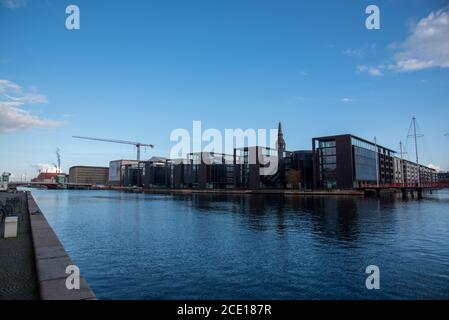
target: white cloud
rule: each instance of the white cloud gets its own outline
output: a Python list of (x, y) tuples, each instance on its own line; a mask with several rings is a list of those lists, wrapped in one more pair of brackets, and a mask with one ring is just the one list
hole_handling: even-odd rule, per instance
[(439, 172), (441, 171), (441, 167), (438, 166), (433, 164), (428, 164), (427, 167), (434, 169), (438, 172)]
[(431, 12), (427, 17), (421, 19), (412, 29), (409, 36), (403, 42), (390, 45), (396, 52), (392, 58), (392, 62), (376, 66), (370, 66), (362, 65), (357, 67), (358, 72), (366, 72), (373, 76), (379, 76), (388, 71), (403, 72), (410, 72), (433, 68), (449, 68), (449, 5), (439, 10)]
[(401, 44), (396, 47), (400, 50), (394, 57), (395, 63), (388, 68), (403, 72), (408, 71), (413, 71), (436, 67), (445, 68), (449, 68), (449, 6), (446, 7), (435, 12), (431, 12), (426, 18), (421, 19), (413, 29), (411, 35)]
[(1, 5), (6, 8), (13, 9), (20, 8), (26, 6), (27, 2), (27, 0), (1, 0)]
[(9, 133), (13, 132), (22, 131), (32, 128), (51, 128), (59, 126), (61, 123), (57, 121), (48, 120), (42, 119), (34, 115), (29, 111), (14, 106), (4, 105), (0, 101), (0, 133)]
[(342, 97), (341, 102), (346, 103), (350, 103), (354, 101), (352, 98), (344, 97), (346, 98), (343, 98)]
[(359, 72), (368, 72), (370, 75), (375, 76), (382, 76), (383, 74), (380, 68), (374, 67), (372, 66), (360, 65), (356, 67)]
[(21, 91), (21, 87), (14, 83), (8, 80), (0, 79), (0, 94), (7, 94), (5, 93), (11, 92), (20, 93)]
[(8, 80), (0, 79), (0, 133), (9, 133), (19, 131), (23, 131), (32, 128), (52, 128), (61, 125), (61, 122), (57, 121), (42, 119), (23, 108), (24, 105), (29, 104), (41, 104), (47, 102), (47, 98), (43, 95), (33, 92), (32, 93), (26, 92), (17, 84)]

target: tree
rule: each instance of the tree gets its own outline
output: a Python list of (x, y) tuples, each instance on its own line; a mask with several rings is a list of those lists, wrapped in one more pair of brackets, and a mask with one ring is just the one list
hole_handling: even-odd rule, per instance
[(293, 189), (299, 189), (301, 181), (301, 173), (299, 170), (291, 169), (286, 172), (286, 180), (287, 184), (291, 185)]

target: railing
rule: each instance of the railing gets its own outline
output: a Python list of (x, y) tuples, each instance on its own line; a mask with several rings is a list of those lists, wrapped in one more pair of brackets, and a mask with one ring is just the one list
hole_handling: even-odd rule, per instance
[(428, 188), (438, 189), (449, 188), (449, 183), (447, 182), (442, 182), (438, 183), (421, 183), (419, 186), (418, 183), (400, 184), (382, 184), (378, 186), (376, 185), (365, 184), (360, 187), (363, 189), (392, 189), (413, 188), (425, 188), (430, 189)]

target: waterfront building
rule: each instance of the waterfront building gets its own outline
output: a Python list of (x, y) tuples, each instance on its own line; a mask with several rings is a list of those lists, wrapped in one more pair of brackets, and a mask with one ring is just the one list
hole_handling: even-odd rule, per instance
[[(283, 171), (282, 163), (279, 160), (279, 153), (277, 149), (259, 146), (236, 148), (234, 148), (234, 157), (239, 160), (235, 162), (237, 166), (236, 179), (236, 187), (244, 189), (284, 188)], [(268, 170), (269, 164), (276, 163), (275, 170), (270, 174), (263, 173), (262, 170)], [(281, 156), (285, 157), (285, 151)]]
[(397, 157), (393, 157), (394, 178), (393, 183), (396, 184), (403, 184), (404, 182), (404, 177), (403, 170), (404, 172), (403, 160)]
[(419, 170), (419, 166), (416, 164), (412, 162), (407, 160), (403, 160), (404, 184), (417, 184), (418, 182)]
[(438, 181), (438, 178), (436, 170), (423, 165), (419, 165), (411, 161), (407, 160), (403, 160), (404, 184), (411, 184), (418, 185), (419, 180), (423, 184), (434, 183)]
[(173, 172), (173, 188), (178, 189), (188, 188), (192, 188), (192, 173), (190, 161), (186, 158), (181, 159), (176, 159), (172, 160)]
[(137, 185), (139, 179), (138, 176), (140, 171), (141, 173), (140, 161), (136, 160), (115, 160), (110, 162), (109, 168), (108, 185), (125, 186), (130, 186)]
[(61, 184), (65, 183), (68, 179), (68, 175), (64, 173), (59, 173), (41, 172), (37, 177), (32, 179), (31, 182), (42, 183), (61, 183)]
[(123, 186), (130, 187), (142, 187), (142, 175), (143, 169), (140, 161), (137, 165), (133, 164), (128, 164), (124, 165), (123, 170), (124, 174), (123, 181), (121, 185)]
[[(286, 145), (283, 135), (281, 123), (279, 123), (276, 149), (258, 146), (235, 148), (232, 154), (227, 154), (211, 152), (200, 152), (187, 154), (186, 158), (173, 160), (160, 157), (154, 157), (148, 161), (140, 162), (142, 186), (146, 188), (170, 188), (179, 189), (183, 188), (202, 189), (256, 189), (271, 188), (282, 189), (286, 188), (295, 189), (311, 189), (313, 184), (313, 162), (312, 151), (286, 151)], [(269, 168), (273, 168), (273, 172), (269, 172)]]
[(301, 150), (297, 151), (289, 152), (287, 156), (283, 160), (283, 173), (285, 178), (286, 188), (291, 189), (313, 189), (313, 155), (312, 150)]
[(148, 161), (142, 162), (142, 181), (143, 187), (147, 189), (152, 188), (173, 188), (173, 168), (172, 161), (166, 158), (162, 157), (153, 157)]
[(325, 188), (329, 189), (334, 188), (344, 189), (357, 188), (369, 185), (373, 186), (377, 185), (402, 184), (413, 184), (417, 185), (419, 180), (424, 184), (433, 183), (437, 181), (437, 175), (434, 169), (404, 159), (402, 160), (394, 156), (395, 151), (379, 145), (375, 143), (349, 134), (344, 135), (315, 138), (312, 141), (313, 146), (314, 188)]
[(341, 189), (348, 189), (361, 187), (366, 185), (389, 184), (393, 183), (394, 177), (393, 156), (395, 152), (392, 150), (369, 141), (350, 134), (332, 136), (313, 138), (312, 142), (313, 154), (314, 188)]
[(425, 184), (436, 183), (438, 180), (438, 175), (436, 170), (423, 165), (420, 165), (420, 172), (421, 182)]
[(234, 155), (210, 152), (200, 152), (198, 153), (190, 153), (187, 157), (187, 163), (184, 172), (188, 171), (189, 180), (185, 181), (193, 188), (204, 189), (227, 189), (236, 187), (237, 168), (236, 164), (238, 161)]
[[(286, 188), (286, 177), (285, 173), (287, 169), (292, 169), (295, 163), (291, 152), (286, 151), (286, 144), (283, 135), (281, 122), (279, 122), (276, 144), (276, 148), (260, 146), (241, 147), (234, 149), (234, 157), (236, 160), (236, 187), (244, 189)], [(272, 167), (274, 170), (270, 172)]]
[(438, 172), (437, 175), (437, 182), (445, 183), (449, 183), (449, 172)]
[(69, 169), (69, 183), (81, 184), (100, 185), (105, 185), (108, 183), (109, 167), (83, 166), (74, 166)]
[(235, 182), (236, 168), (233, 155), (210, 152), (201, 152), (197, 153), (191, 153), (187, 155), (185, 159), (178, 159), (172, 160), (159, 157), (154, 157), (145, 163), (143, 174), (143, 184), (144, 188), (173, 188), (177, 189), (184, 188), (207, 189), (224, 189), (235, 188)]

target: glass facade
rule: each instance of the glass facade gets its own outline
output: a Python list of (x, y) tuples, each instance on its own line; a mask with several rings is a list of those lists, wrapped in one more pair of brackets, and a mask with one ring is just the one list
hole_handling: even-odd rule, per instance
[(319, 171), (320, 179), (324, 188), (337, 188), (337, 179), (336, 174), (337, 170), (336, 147), (336, 143), (335, 139), (330, 141), (319, 141), (318, 144), (319, 166)]
[(394, 152), (386, 148), (369, 142), (363, 141), (355, 137), (351, 137), (354, 153), (354, 168), (355, 166), (354, 178), (355, 182), (364, 182), (369, 183), (376, 182), (378, 178), (380, 184), (386, 184), (393, 183), (394, 179), (394, 175), (393, 156)]
[(377, 181), (377, 172), (376, 163), (377, 159), (376, 152), (372, 150), (357, 146), (354, 146), (354, 156), (355, 176), (355, 180), (360, 181)]
[[(316, 153), (316, 186), (324, 188), (356, 188), (368, 184), (375, 184), (379, 178), (379, 184), (389, 184), (394, 180), (393, 159), (394, 151), (371, 142), (351, 135), (340, 135), (330, 137), (314, 138), (314, 149)], [(339, 149), (337, 157), (337, 148)]]

